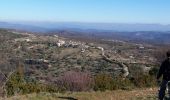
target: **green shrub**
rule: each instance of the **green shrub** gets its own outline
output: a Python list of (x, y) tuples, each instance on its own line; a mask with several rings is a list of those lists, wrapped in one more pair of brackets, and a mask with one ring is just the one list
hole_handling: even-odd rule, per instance
[(120, 89), (124, 89), (128, 90), (134, 88), (134, 84), (128, 79), (116, 78), (112, 78), (111, 75), (106, 74), (102, 73), (104, 74), (99, 74), (95, 76), (94, 81), (95, 82), (94, 85), (94, 90), (96, 91), (100, 90), (98, 91), (113, 90)]
[(106, 74), (99, 74), (95, 76), (94, 81), (95, 82), (94, 85), (94, 90), (97, 91), (113, 90), (121, 89), (126, 90), (130, 90), (136, 88), (149, 87), (153, 87), (157, 85), (156, 79), (155, 76), (149, 75), (140, 74), (135, 76), (136, 77), (130, 78), (120, 78), (122, 77), (112, 78), (110, 75)]
[(97, 74), (99, 75), (95, 76), (94, 81), (95, 82), (94, 86), (94, 90), (96, 91), (101, 90), (99, 91), (112, 90), (114, 88), (116, 88), (116, 85), (113, 81), (113, 79), (110, 75), (106, 74)]
[(50, 85), (49, 83), (49, 85), (36, 82), (28, 82), (23, 78), (25, 77), (21, 76), (17, 71), (15, 74), (14, 72), (6, 83), (5, 89), (6, 89), (7, 96), (12, 96), (16, 94), (25, 94), (32, 93), (47, 92), (53, 93), (56, 92), (62, 92), (63, 90), (53, 85)]
[(156, 76), (159, 70), (159, 67), (154, 67), (149, 71), (149, 75), (154, 76)]
[(155, 76), (147, 75), (136, 75), (132, 81), (136, 87), (140, 87), (138, 88), (145, 87), (152, 87), (157, 85), (156, 82), (157, 84)]
[(134, 84), (130, 79), (126, 78), (127, 79), (117, 79), (118, 83), (117, 81), (117, 85), (120, 87), (118, 89), (126, 90), (130, 90), (135, 88)]
[(15, 72), (17, 73), (13, 73), (11, 76), (10, 78), (9, 76), (9, 79), (6, 83), (6, 91), (8, 96), (12, 96), (13, 95), (17, 92), (19, 91), (19, 86), (23, 84), (24, 82), (23, 78), (19, 72)]

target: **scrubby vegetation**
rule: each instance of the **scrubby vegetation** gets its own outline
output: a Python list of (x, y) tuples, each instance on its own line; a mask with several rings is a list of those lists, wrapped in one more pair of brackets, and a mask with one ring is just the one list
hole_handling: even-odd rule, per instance
[[(121, 90), (130, 90), (138, 88), (153, 87), (157, 85), (156, 78), (155, 77), (158, 70), (156, 57), (152, 56), (152, 52), (157, 48), (154, 46), (138, 44), (128, 43), (121, 41), (109, 41), (99, 40), (94, 43), (73, 40), (61, 37), (55, 36), (50, 36), (30, 34), (24, 35), (6, 30), (0, 30), (0, 49), (0, 58), (1, 56), (0, 65), (0, 85), (5, 88), (0, 88), (0, 94), (5, 91), (5, 95), (10, 96), (21, 94), (35, 93), (46, 92), (54, 93), (59, 92), (66, 92), (71, 91), (71, 92), (94, 91)], [(18, 64), (19, 61), (22, 64)]]
[(91, 89), (92, 87), (93, 80), (91, 75), (89, 74), (91, 73), (83, 72), (70, 71), (70, 72), (65, 73), (63, 76), (59, 77), (57, 81), (57, 85), (62, 88), (64, 87), (66, 90), (71, 91), (87, 91)]
[(0, 29), (0, 41), (1, 43), (6, 41), (9, 40), (18, 38), (25, 37), (24, 35), (19, 34), (15, 34), (11, 32), (4, 29)]
[(94, 90), (97, 91), (103, 91), (110, 90), (125, 89), (130, 89), (134, 88), (134, 86), (132, 82), (128, 79), (117, 78), (113, 78), (109, 75), (107, 74), (103, 74), (103, 73), (101, 74), (97, 74), (99, 75), (95, 76), (94, 81), (95, 81)]
[(118, 90), (116, 89), (130, 90), (136, 88), (140, 88), (153, 87), (157, 86), (157, 84), (155, 76), (151, 75), (143, 75), (141, 74), (134, 77), (128, 78), (123, 79), (118, 77), (116, 78), (112, 78), (110, 75), (106, 74), (100, 74), (96, 76), (94, 80), (95, 80), (94, 90), (98, 90), (102, 91), (109, 90)]
[(139, 88), (152, 87), (156, 86), (156, 84), (155, 77), (151, 75), (143, 75), (137, 76), (133, 78), (125, 78), (127, 79), (119, 78), (114, 78), (107, 74), (103, 73), (99, 74), (95, 76), (91, 76), (89, 73), (85, 72), (81, 72), (71, 71), (67, 73), (66, 73), (56, 81), (56, 85), (44, 84), (40, 83), (35, 80), (29, 81), (32, 79), (27, 79), (22, 72), (18, 70), (12, 74), (9, 78), (9, 79), (6, 83), (5, 89), (8, 97), (9, 96), (10, 96), (18, 94), (38, 93), (43, 92), (48, 92), (53, 93), (67, 91), (80, 91), (97, 91), (116, 90), (121, 90), (119, 89), (126, 90), (131, 90), (135, 88)]
[(5, 90), (7, 91), (5, 91), (7, 96), (12, 96), (18, 94), (23, 94), (34, 93), (47, 92), (51, 93), (58, 92), (62, 92), (62, 90), (53, 85), (40, 83), (35, 80), (31, 79), (27, 79), (27, 77), (25, 77), (23, 73), (22, 73), (18, 70), (13, 73), (11, 75), (5, 85)]

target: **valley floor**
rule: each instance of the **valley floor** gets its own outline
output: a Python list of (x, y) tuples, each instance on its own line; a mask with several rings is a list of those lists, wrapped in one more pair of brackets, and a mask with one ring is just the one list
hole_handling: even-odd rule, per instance
[(10, 98), (4, 99), (1, 100), (156, 100), (157, 94), (157, 88), (150, 88), (148, 89), (143, 89), (127, 90), (118, 90), (114, 91), (98, 92), (86, 92), (64, 93), (63, 94), (59, 93), (44, 93), (34, 94), (30, 94), (19, 96), (15, 96)]

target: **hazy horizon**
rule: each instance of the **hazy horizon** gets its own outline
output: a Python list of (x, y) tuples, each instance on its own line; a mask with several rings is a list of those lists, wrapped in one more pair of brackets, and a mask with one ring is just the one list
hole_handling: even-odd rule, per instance
[(22, 20), (6, 20), (2, 19), (4, 20), (0, 20), (0, 22), (13, 23), (20, 23), (18, 24), (23, 23), (72, 23), (87, 24), (140, 24), (155, 25), (166, 25), (164, 26), (169, 25), (170, 25), (170, 22), (169, 24), (167, 23), (168, 24), (158, 23), (154, 22), (156, 23), (150, 23), (144, 22), (146, 23), (138, 22), (128, 22), (130, 23), (124, 22), (90, 22), (76, 21), (36, 21)]

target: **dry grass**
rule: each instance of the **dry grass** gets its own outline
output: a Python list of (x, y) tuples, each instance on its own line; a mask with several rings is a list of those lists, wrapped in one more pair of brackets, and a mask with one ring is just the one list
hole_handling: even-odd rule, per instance
[(1, 100), (156, 100), (157, 89), (138, 89), (136, 90), (129, 91), (121, 90), (112, 91), (100, 92), (86, 92), (64, 93), (65, 94), (57, 93), (44, 93), (34, 94), (30, 94), (19, 96), (15, 96), (10, 98), (4, 99)]

